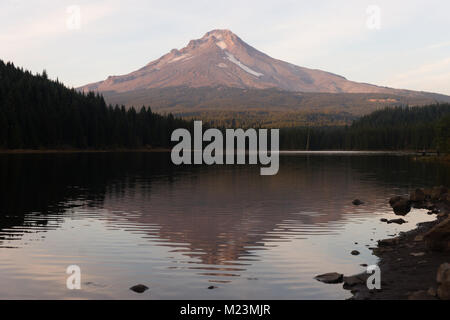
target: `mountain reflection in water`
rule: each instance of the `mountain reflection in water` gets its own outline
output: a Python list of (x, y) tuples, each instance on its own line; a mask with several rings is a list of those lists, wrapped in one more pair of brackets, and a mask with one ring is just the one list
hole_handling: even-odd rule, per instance
[[(367, 247), (380, 238), (414, 227), (414, 222), (428, 219), (422, 211), (408, 216), (410, 223), (400, 226), (381, 224), (379, 218), (392, 215), (386, 201), (392, 195), (405, 193), (414, 187), (449, 184), (450, 170), (436, 164), (413, 162), (407, 156), (372, 154), (290, 154), (281, 156), (279, 173), (274, 176), (259, 176), (259, 165), (213, 166), (190, 166), (178, 167), (171, 165), (169, 153), (79, 153), (81, 154), (0, 155), (0, 288), (16, 288), (12, 290), (0, 289), (0, 298), (285, 298), (345, 298), (347, 293), (336, 286), (325, 286), (312, 279), (315, 274), (328, 271), (357, 272), (359, 263), (376, 262)], [(76, 293), (65, 289), (65, 267), (71, 264), (80, 264), (85, 279), (83, 289)], [(150, 282), (149, 294), (137, 296), (128, 290), (132, 284)], [(352, 258), (349, 253), (356, 245), (363, 254)], [(363, 206), (353, 206), (351, 202), (356, 197), (366, 202)], [(214, 290), (204, 290), (212, 281), (219, 287)]]

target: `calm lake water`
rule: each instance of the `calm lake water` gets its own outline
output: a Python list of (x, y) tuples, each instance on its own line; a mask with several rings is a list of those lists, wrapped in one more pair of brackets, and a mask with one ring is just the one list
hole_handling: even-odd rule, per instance
[[(381, 223), (379, 218), (395, 218), (387, 202), (392, 195), (404, 194), (416, 187), (450, 184), (450, 170), (440, 165), (415, 162), (405, 155), (352, 153), (289, 153), (281, 156), (279, 173), (275, 176), (259, 176), (259, 165), (224, 166), (192, 166), (178, 167), (171, 165), (169, 153), (87, 153), (81, 154), (56, 154), (0, 155), (0, 299), (94, 298), (99, 299), (344, 299), (351, 295), (339, 285), (326, 285), (313, 279), (317, 274), (335, 271), (349, 275), (365, 270), (360, 263), (374, 264), (378, 261), (367, 247), (376, 245), (376, 241), (413, 228), (417, 222), (434, 219), (422, 210), (414, 210), (405, 218), (409, 222), (401, 225)], [(77, 264), (82, 270), (81, 290), (67, 290), (66, 285), (66, 267)], [(143, 294), (132, 293), (128, 288), (141, 282), (151, 288)], [(353, 206), (352, 201), (356, 197), (366, 202), (361, 206)], [(355, 257), (349, 253), (357, 249), (362, 253)], [(209, 291), (211, 284), (218, 288)]]

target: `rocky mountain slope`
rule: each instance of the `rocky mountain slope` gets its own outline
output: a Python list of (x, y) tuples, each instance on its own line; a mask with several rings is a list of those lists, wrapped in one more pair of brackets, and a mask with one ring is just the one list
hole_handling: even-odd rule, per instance
[(188, 45), (180, 50), (174, 49), (160, 58), (149, 63), (141, 69), (122, 76), (110, 76), (106, 80), (87, 85), (79, 89), (86, 90), (125, 92), (141, 89), (185, 86), (190, 87), (211, 87), (220, 86), (240, 88), (253, 88), (257, 89), (276, 88), (287, 91), (341, 93), (382, 93), (413, 96), (421, 94), (411, 91), (394, 89), (350, 81), (341, 76), (324, 71), (305, 68), (272, 58), (250, 46), (229, 30), (214, 30), (207, 33), (200, 39), (190, 41)]

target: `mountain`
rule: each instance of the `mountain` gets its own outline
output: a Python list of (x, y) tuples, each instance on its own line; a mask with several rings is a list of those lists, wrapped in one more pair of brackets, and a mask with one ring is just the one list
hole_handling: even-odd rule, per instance
[[(190, 41), (187, 46), (180, 50), (174, 49), (140, 69), (125, 75), (108, 77), (106, 80), (86, 85), (77, 89), (84, 91), (94, 91), (101, 92), (108, 103), (132, 106), (149, 105), (155, 110), (162, 112), (171, 112), (182, 115), (188, 114), (193, 117), (213, 111), (242, 111), (257, 106), (267, 111), (280, 110), (284, 108), (310, 113), (324, 110), (335, 113), (347, 112), (353, 115), (365, 114), (387, 105), (409, 104), (413, 105), (433, 103), (437, 101), (450, 102), (450, 97), (438, 94), (397, 89), (350, 81), (343, 77), (329, 72), (301, 67), (271, 57), (250, 46), (229, 30), (214, 30), (205, 34), (202, 38)], [(312, 103), (305, 106), (305, 102)]]
[(110, 76), (106, 80), (87, 85), (79, 89), (84, 90), (125, 92), (141, 89), (185, 86), (194, 88), (223, 86), (227, 87), (260, 89), (275, 88), (288, 91), (306, 92), (349, 93), (367, 93), (414, 94), (410, 91), (399, 90), (362, 83), (350, 81), (343, 77), (332, 73), (297, 66), (271, 57), (250, 46), (229, 30), (214, 30), (207, 33), (200, 39), (190, 41), (188, 45), (180, 50), (174, 49), (167, 54), (138, 70), (122, 76)]

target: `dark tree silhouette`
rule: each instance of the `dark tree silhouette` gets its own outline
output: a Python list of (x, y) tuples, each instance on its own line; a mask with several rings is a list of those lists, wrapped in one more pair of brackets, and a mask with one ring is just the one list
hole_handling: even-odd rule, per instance
[(171, 145), (170, 136), (173, 129), (179, 127), (192, 128), (191, 123), (174, 117), (170, 114), (166, 116), (153, 113), (149, 107), (143, 107), (138, 112), (133, 108), (126, 109), (122, 106), (108, 106), (102, 96), (91, 92), (84, 94), (72, 89), (68, 89), (58, 81), (49, 80), (45, 69), (42, 75), (34, 75), (28, 71), (16, 67), (11, 63), (6, 64), (0, 60), (0, 148), (5, 149), (25, 148), (29, 149), (48, 148), (90, 148), (95, 149), (112, 148), (167, 147)]

